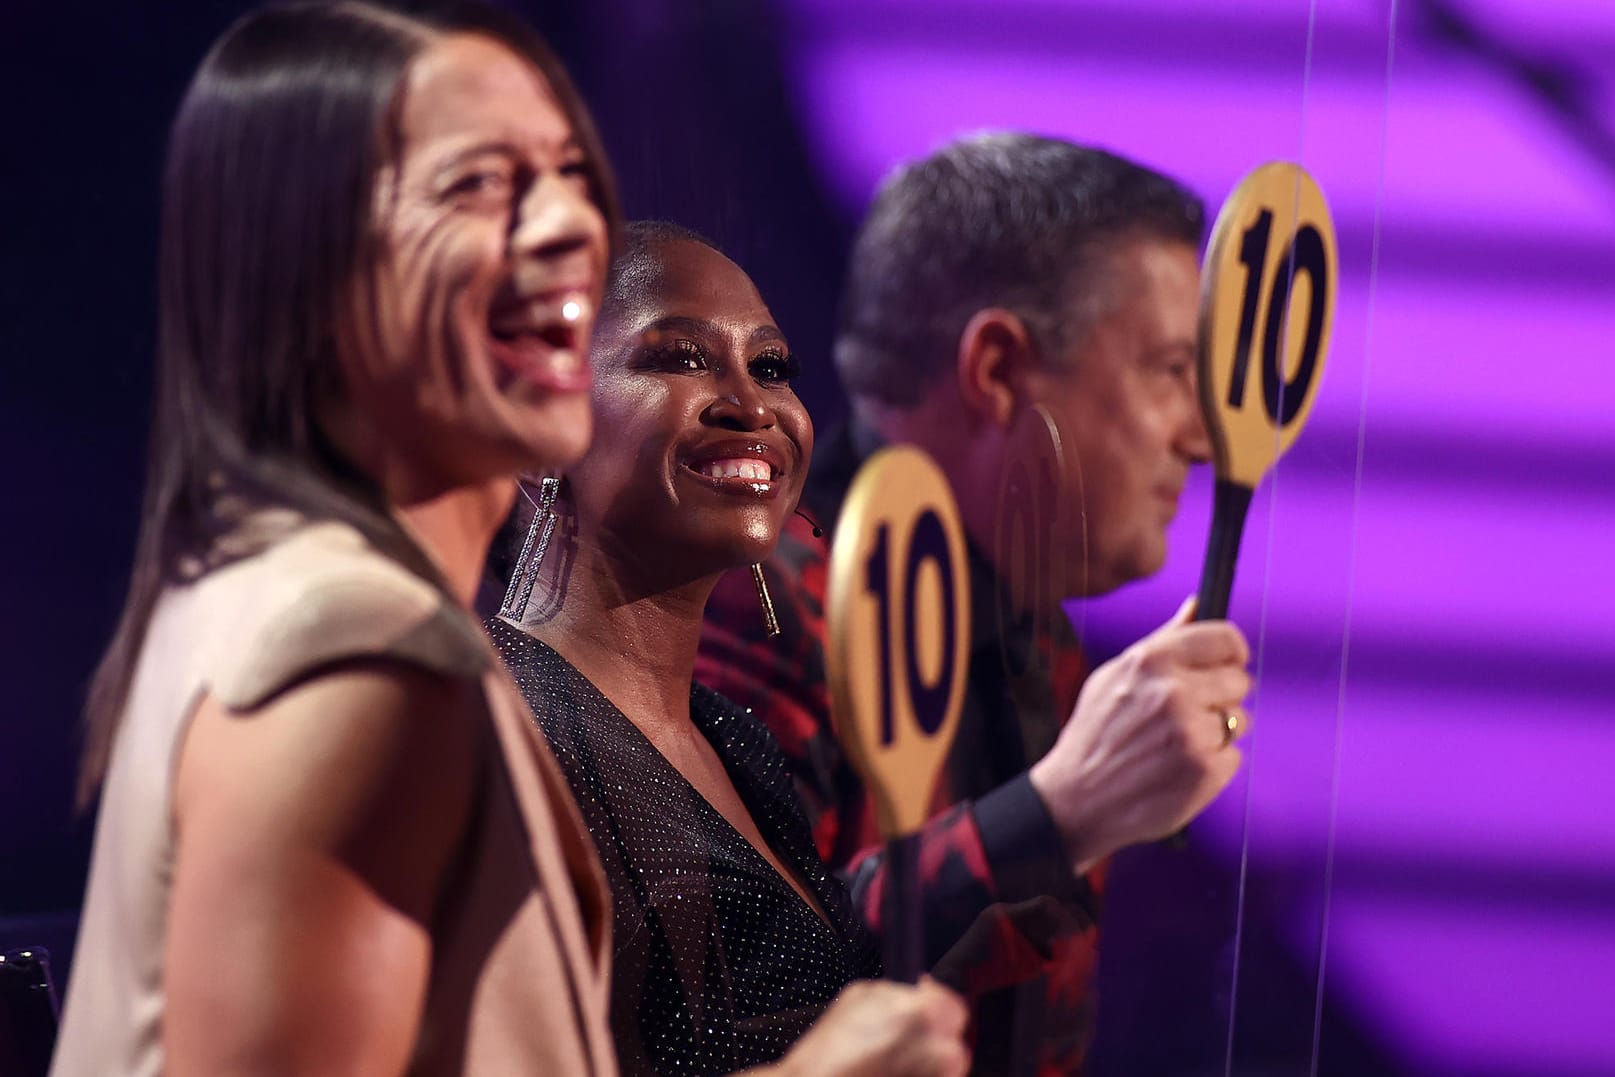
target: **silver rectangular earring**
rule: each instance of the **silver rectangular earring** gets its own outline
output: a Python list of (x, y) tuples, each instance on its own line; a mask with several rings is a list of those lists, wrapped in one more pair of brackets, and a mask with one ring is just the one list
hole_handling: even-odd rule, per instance
[(539, 569), (553, 534), (558, 519), (553, 507), (560, 489), (560, 478), (546, 475), (540, 483), (540, 495), (520, 553), (515, 563), (498, 615), (509, 620), (520, 621), (525, 612), (537, 578)]

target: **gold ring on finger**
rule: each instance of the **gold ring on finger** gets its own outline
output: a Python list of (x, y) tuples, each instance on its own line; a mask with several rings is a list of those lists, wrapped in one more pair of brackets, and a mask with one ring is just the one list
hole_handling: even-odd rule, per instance
[(1222, 746), (1226, 747), (1234, 741), (1238, 733), (1241, 724), (1241, 720), (1238, 710), (1223, 707), (1220, 711), (1223, 733)]

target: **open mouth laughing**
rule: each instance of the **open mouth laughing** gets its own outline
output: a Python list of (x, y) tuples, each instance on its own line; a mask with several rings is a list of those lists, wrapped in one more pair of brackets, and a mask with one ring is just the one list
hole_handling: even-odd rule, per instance
[(580, 392), (588, 389), (591, 375), (584, 354), (593, 313), (587, 290), (563, 289), (498, 307), (491, 314), (489, 328), (489, 350), (496, 360), (517, 376), (540, 387), (559, 392)]

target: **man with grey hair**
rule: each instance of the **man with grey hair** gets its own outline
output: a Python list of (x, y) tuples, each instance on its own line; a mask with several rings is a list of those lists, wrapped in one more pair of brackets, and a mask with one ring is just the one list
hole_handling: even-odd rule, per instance
[[(913, 443), (932, 455), (953, 486), (969, 542), (973, 643), (962, 720), (921, 845), (927, 961), (977, 1003), (977, 1072), (1078, 1072), (1094, 1025), (1091, 994), (1103, 863), (1113, 850), (1175, 833), (1228, 783), (1239, 767), (1248, 651), (1239, 631), (1225, 622), (1189, 624), (1190, 607), (1089, 677), (1067, 619), (1034, 617), (1067, 596), (1100, 595), (1160, 569), (1166, 532), (1190, 466), (1207, 461), (1211, 447), (1198, 408), (1194, 373), (1203, 204), (1175, 181), (1110, 153), (1031, 135), (999, 132), (962, 139), (899, 169), (884, 182), (854, 243), (835, 345), (836, 366), (852, 402), (851, 420), (820, 443), (802, 505), (829, 531), (859, 465), (883, 444)], [(884, 868), (870, 800), (832, 736), (824, 661), (825, 541), (792, 528), (765, 567), (784, 638), (765, 638), (747, 581), (726, 581), (710, 603), (697, 677), (761, 715), (787, 752), (825, 861), (850, 873), (856, 902), (877, 930)], [(1006, 475), (1037, 436), (1061, 446), (1053, 561), (1031, 585), (998, 532)]]

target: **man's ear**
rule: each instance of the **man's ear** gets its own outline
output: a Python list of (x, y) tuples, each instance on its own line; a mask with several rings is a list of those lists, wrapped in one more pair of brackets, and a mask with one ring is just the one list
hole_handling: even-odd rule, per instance
[(994, 307), (979, 310), (969, 319), (959, 339), (956, 373), (961, 397), (967, 411), (980, 421), (1007, 428), (1016, 412), (1023, 378), (1036, 357), (1029, 331), (1021, 318), (1007, 309)]

